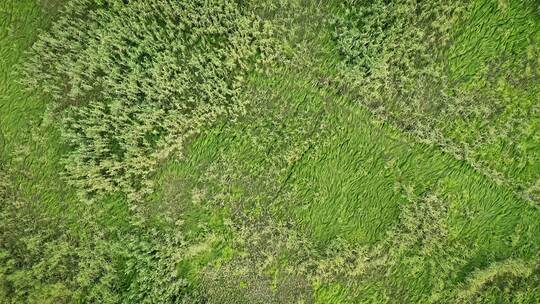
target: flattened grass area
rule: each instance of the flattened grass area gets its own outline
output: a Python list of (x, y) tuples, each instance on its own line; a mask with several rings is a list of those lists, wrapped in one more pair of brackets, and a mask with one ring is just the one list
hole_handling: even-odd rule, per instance
[[(55, 122), (43, 115), (48, 102), (47, 98), (28, 92), (20, 82), (19, 63), (25, 60), (25, 52), (32, 44), (40, 31), (48, 25), (50, 21), (42, 6), (38, 2), (29, 0), (17, 1), (7, 0), (0, 3), (0, 12), (3, 16), (0, 26), (0, 161), (19, 174), (12, 176), (20, 194), (31, 202), (37, 204), (39, 200), (40, 208), (60, 208), (54, 212), (64, 209), (64, 202), (74, 200), (72, 194), (60, 177), (62, 166), (60, 162), (65, 149), (60, 140), (60, 133)], [(54, 14), (56, 2), (52, 1), (43, 1), (49, 4), (49, 14)]]
[(471, 157), (510, 180), (519, 191), (524, 191), (534, 200), (540, 197), (540, 101), (540, 7), (537, 1), (495, 1), (484, 0), (471, 2), (469, 12), (461, 23), (452, 46), (447, 51), (451, 78), (457, 85), (478, 95), (479, 109), (483, 106), (490, 108), (491, 115), (478, 115), (467, 121), (457, 116), (450, 128), (442, 126), (450, 131), (444, 135), (470, 144)]
[(30, 47), (36, 38), (40, 27), (46, 22), (40, 6), (36, 5), (34, 1), (3, 1), (0, 7), (1, 20), (0, 29), (0, 35), (2, 43), (0, 47), (0, 64), (1, 76), (0, 81), (1, 103), (0, 112), (2, 124), (1, 135), (3, 153), (9, 153), (13, 151), (13, 139), (24, 137), (32, 121), (40, 120), (44, 107), (44, 102), (39, 98), (23, 92), (24, 87), (18, 83), (18, 76), (16, 72), (16, 64), (24, 57), (23, 52)]
[[(298, 27), (293, 39), (283, 41), (292, 54), (288, 61), (268, 73), (252, 72), (242, 98), (249, 103), (248, 111), (235, 121), (222, 121), (204, 131), (190, 142), (183, 157), (163, 164), (155, 178), (157, 190), (143, 211), (150, 227), (167, 229), (180, 220), (188, 240), (207, 233), (213, 236), (205, 247), (177, 265), (179, 276), (196, 283), (203, 268), (228, 260), (239, 253), (234, 250), (234, 235), (227, 221), (267, 216), (290, 225), (311, 241), (324, 253), (326, 244), (341, 238), (355, 247), (374, 246), (388, 238), (388, 231), (400, 224), (404, 208), (429, 195), (437, 196), (445, 205), (444, 220), (448, 225), (448, 234), (442, 242), (450, 247), (458, 241), (472, 253), (462, 258), (467, 260), (451, 271), (456, 274), (454, 285), (464, 284), (474, 271), (487, 268), (494, 263), (511, 259), (536, 262), (540, 251), (540, 212), (538, 208), (515, 196), (511, 190), (497, 184), (462, 161), (457, 160), (433, 147), (422, 145), (390, 125), (380, 123), (346, 93), (336, 91), (331, 82), (337, 75), (336, 65), (340, 59), (331, 40), (330, 30), (323, 21), (331, 18), (324, 5), (306, 5), (293, 19)], [(22, 200), (30, 202), (34, 211), (43, 218), (53, 218), (68, 230), (85, 231), (80, 215), (96, 212), (95, 218), (105, 227), (124, 227), (130, 214), (123, 197), (114, 197), (90, 207), (79, 204), (73, 192), (62, 180), (62, 156), (66, 149), (59, 139), (59, 131), (55, 122), (42, 117), (47, 102), (45, 98), (23, 92), (15, 72), (17, 64), (38, 33), (48, 22), (45, 12), (33, 1), (9, 0), (0, 5), (0, 14), (8, 16), (7, 22), (0, 24), (0, 102), (1, 160), (9, 168)], [(413, 246), (413, 252), (427, 261), (413, 271), (404, 266), (402, 271), (411, 277), (395, 278), (395, 285), (379, 285), (376, 280), (363, 287), (338, 279), (316, 285), (315, 303), (352, 303), (367, 299), (366, 293), (379, 300), (382, 290), (396, 288), (386, 294), (401, 294), (411, 301), (424, 301), (423, 293), (430, 293), (430, 263), (437, 263), (437, 252), (433, 256)], [(301, 31), (311, 27), (314, 31)]]

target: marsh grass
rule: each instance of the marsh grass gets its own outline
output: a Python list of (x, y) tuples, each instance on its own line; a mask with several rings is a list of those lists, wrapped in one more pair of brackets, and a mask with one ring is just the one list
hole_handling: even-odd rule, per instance
[[(140, 99), (136, 94), (149, 86), (135, 86), (123, 93), (127, 99), (94, 99), (104, 93), (98, 90), (78, 91), (80, 101), (62, 93), (54, 108), (45, 109), (49, 100), (22, 93), (19, 76), (11, 75), (12, 63), (2, 70), (11, 92), (2, 96), (9, 106), (0, 111), (5, 144), (0, 160), (0, 302), (111, 303), (151, 302), (155, 303), (262, 302), (346, 303), (369, 302), (383, 303), (528, 302), (538, 297), (538, 260), (540, 228), (538, 210), (474, 168), (431, 145), (421, 144), (396, 124), (378, 121), (377, 116), (358, 105), (358, 94), (343, 86), (340, 47), (332, 37), (336, 17), (343, 13), (338, 3), (318, 1), (246, 1), (212, 9), (225, 14), (223, 21), (235, 28), (236, 17), (267, 26), (266, 54), (277, 48), (281, 57), (253, 55), (262, 61), (246, 72), (234, 97), (217, 100), (232, 108), (197, 126), (200, 131), (184, 139), (182, 152), (152, 164), (153, 173), (144, 178), (153, 185), (137, 204), (121, 190), (115, 183), (131, 176), (118, 170), (122, 178), (101, 172), (97, 179), (111, 183), (91, 200), (80, 201), (77, 192), (87, 198), (89, 188), (63, 174), (67, 160), (82, 156), (83, 146), (64, 147), (62, 139), (82, 140), (81, 134), (93, 134), (85, 139), (107, 138), (99, 148), (92, 140), (84, 144), (97, 159), (119, 157), (122, 145), (134, 150), (129, 153), (158, 151), (157, 137), (145, 137), (146, 145), (131, 147), (145, 127), (162, 120), (163, 109), (150, 106), (121, 112), (127, 104), (162, 104), (159, 94), (168, 85), (160, 83), (149, 91), (156, 98)], [(45, 18), (35, 2), (14, 2), (8, 9), (20, 8), (19, 25), (25, 35), (7, 35), (18, 48), (0, 48), (12, 56), (14, 64), (22, 59), (20, 53), (34, 41), (38, 22), (24, 19)], [(114, 122), (127, 140), (117, 146), (102, 122)], [(148, 124), (125, 125), (129, 112), (151, 120)], [(119, 14), (144, 28), (138, 17), (117, 7)], [(220, 49), (228, 41), (209, 39), (207, 47)], [(146, 168), (134, 161), (127, 167), (120, 157), (116, 159), (125, 169)], [(80, 131), (65, 131), (85, 119), (84, 113), (94, 120), (80, 123)], [(82, 78), (78, 85), (91, 81), (81, 75), (88, 71), (76, 65)], [(121, 86), (126, 83), (111, 78), (109, 84)], [(192, 9), (207, 16), (203, 5)], [(66, 124), (58, 124), (56, 117), (65, 117)], [(116, 162), (103, 162), (112, 171)], [(152, 66), (153, 60), (134, 63)], [(111, 39), (120, 33), (110, 30)], [(137, 9), (146, 10), (141, 1)]]

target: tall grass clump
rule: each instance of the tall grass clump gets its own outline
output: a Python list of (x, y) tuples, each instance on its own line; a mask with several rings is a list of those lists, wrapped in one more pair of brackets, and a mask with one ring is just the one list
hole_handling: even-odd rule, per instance
[(346, 0), (341, 2), (341, 8), (334, 22), (334, 37), (341, 56), (340, 71), (344, 81), (338, 84), (381, 119), (390, 121), (405, 131), (418, 135), (426, 141), (448, 146), (448, 142), (437, 127), (437, 123), (447, 119), (458, 110), (463, 102), (458, 105), (454, 104), (457, 100), (451, 98), (448, 91), (448, 77), (445, 64), (442, 63), (445, 48), (451, 44), (452, 29), (462, 15), (466, 6), (463, 1), (448, 3), (444, 1), (385, 1), (381, 0), (373, 1)]
[(56, 102), (50, 108), (56, 118), (63, 121), (63, 136), (72, 148), (65, 161), (67, 179), (80, 190), (81, 197), (89, 200), (107, 193), (120, 191), (133, 201), (139, 200), (152, 189), (148, 178), (158, 163), (180, 149), (186, 138), (197, 132), (200, 126), (211, 121), (220, 115), (236, 113), (242, 109), (238, 96), (243, 80), (243, 74), (269, 54), (270, 26), (247, 11), (240, 2), (226, 0), (192, 1), (153, 0), (149, 1), (87, 0), (76, 0), (68, 3), (61, 15), (48, 32), (41, 36), (31, 49), (32, 57), (26, 65), (26, 82), (30, 88), (37, 88), (51, 95)]
[[(365, 104), (377, 112), (389, 112), (393, 110), (404, 116), (403, 127), (412, 128), (411, 124), (418, 118), (425, 119), (422, 115), (431, 108), (442, 107), (442, 101), (438, 99), (428, 103), (417, 97), (418, 92), (430, 93), (429, 88), (436, 90), (444, 80), (444, 67), (436, 63), (437, 58), (441, 56), (440, 49), (450, 42), (450, 30), (453, 23), (463, 8), (463, 4), (459, 2), (450, 4), (443, 1), (369, 1), (347, 0), (342, 3), (343, 12), (336, 19), (335, 31), (334, 35), (343, 59), (344, 69), (349, 83), (359, 94)], [(406, 115), (413, 116), (408, 119)]]

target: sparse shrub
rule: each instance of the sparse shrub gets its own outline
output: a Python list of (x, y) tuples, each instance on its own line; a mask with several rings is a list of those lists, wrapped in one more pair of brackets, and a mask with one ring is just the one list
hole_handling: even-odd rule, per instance
[(25, 303), (30, 296), (35, 302), (51, 303), (53, 301), (60, 303), (67, 302), (73, 299), (73, 291), (70, 285), (70, 281), (75, 275), (72, 262), (75, 255), (69, 243), (67, 235), (61, 230), (66, 228), (58, 223), (58, 219), (48, 216), (40, 209), (39, 201), (29, 202), (21, 199), (14, 179), (15, 171), (0, 162), (0, 303)]
[(431, 193), (419, 198), (410, 198), (410, 202), (403, 206), (399, 221), (395, 226), (388, 230), (386, 239), (371, 246), (358, 246), (342, 241), (336, 241), (326, 247), (327, 251), (325, 255), (316, 259), (315, 265), (317, 270), (313, 277), (318, 282), (338, 282), (347, 288), (349, 294), (355, 295), (353, 302), (395, 303), (399, 302), (416, 303), (529, 303), (539, 295), (538, 282), (540, 277), (538, 263), (534, 257), (526, 261), (509, 258), (499, 262), (494, 262), (485, 268), (476, 270), (469, 274), (461, 272), (476, 255), (476, 247), (465, 244), (450, 233), (450, 208), (444, 200)]

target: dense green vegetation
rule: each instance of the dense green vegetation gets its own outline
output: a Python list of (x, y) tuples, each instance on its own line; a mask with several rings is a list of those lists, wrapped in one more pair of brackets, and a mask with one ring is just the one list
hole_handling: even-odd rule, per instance
[(539, 69), (540, 7), (536, 1), (428, 1), (162, 0), (140, 1), (102, 0), (6, 0), (0, 6), (0, 54), (0, 303), (536, 303), (540, 297), (540, 213), (538, 205), (540, 161)]
[(240, 5), (225, 1), (180, 2), (174, 1), (155, 1), (135, 2), (127, 6), (123, 2), (71, 1), (49, 32), (34, 43), (32, 50), (35, 55), (27, 63), (26, 78), (31, 87), (39, 86), (43, 91), (49, 93), (58, 104), (58, 108), (69, 108), (54, 116), (64, 120), (64, 138), (74, 148), (65, 161), (69, 181), (84, 192), (81, 198), (90, 199), (103, 193), (122, 191), (128, 194), (130, 200), (141, 200), (151, 187), (147, 180), (154, 167), (182, 145), (184, 139), (214, 117), (229, 111), (238, 111), (239, 103), (236, 96), (242, 83), (242, 76), (250, 61), (266, 59), (264, 40), (269, 38), (263, 23), (255, 17), (245, 15)]
[(413, 134), (424, 142), (435, 144), (459, 158), (465, 159), (478, 170), (510, 188), (525, 199), (538, 203), (540, 139), (537, 134), (540, 129), (539, 112), (540, 34), (539, 5), (537, 1), (432, 1), (352, 1), (344, 5), (344, 15), (338, 19), (335, 35), (341, 52), (345, 57), (343, 73), (345, 81), (342, 85), (349, 90), (354, 90), (361, 102), (384, 119), (391, 121), (405, 131)]

